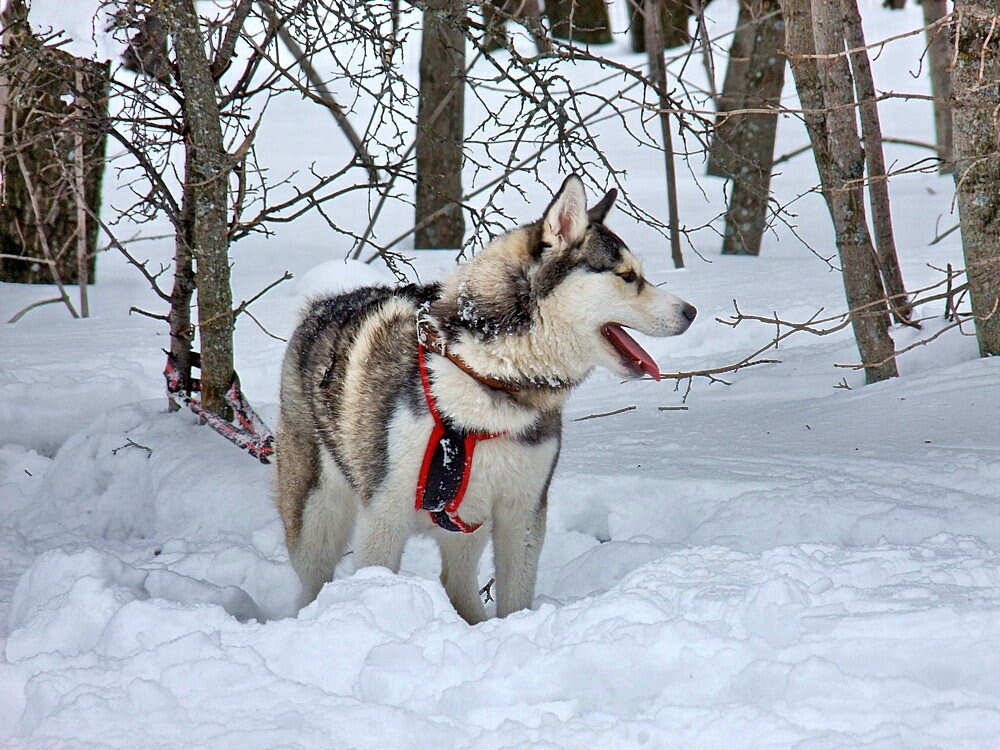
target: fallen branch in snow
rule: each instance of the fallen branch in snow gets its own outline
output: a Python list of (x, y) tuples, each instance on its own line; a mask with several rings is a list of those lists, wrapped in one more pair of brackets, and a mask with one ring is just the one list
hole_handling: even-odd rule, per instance
[(130, 438), (127, 438), (127, 443), (112, 450), (111, 453), (116, 456), (119, 451), (128, 448), (135, 448), (147, 451), (147, 459), (151, 457), (153, 452), (152, 449), (147, 446), (139, 444), (134, 441)]
[(491, 578), (483, 588), (479, 590), (479, 595), (484, 597), (484, 604), (494, 601), (494, 600), (491, 594), (491, 589), (495, 582), (495, 578)]
[(37, 301), (30, 304), (18, 312), (8, 320), (8, 324), (16, 323), (22, 317), (33, 309), (49, 304), (63, 302), (63, 297), (54, 297)]
[(634, 404), (629, 406), (606, 412), (592, 414), (574, 419), (572, 421), (577, 422), (597, 418), (611, 416), (635, 410), (637, 408)]

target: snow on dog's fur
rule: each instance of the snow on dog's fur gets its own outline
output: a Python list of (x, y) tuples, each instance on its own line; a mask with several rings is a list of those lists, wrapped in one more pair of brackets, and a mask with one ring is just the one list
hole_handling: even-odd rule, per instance
[[(314, 301), (290, 341), (282, 369), (280, 422), (277, 443), (277, 497), (291, 559), (302, 583), (302, 603), (312, 600), (332, 573), (356, 527), (356, 566), (381, 565), (397, 571), (405, 542), (412, 533), (428, 530), (438, 541), (442, 557), (442, 581), (457, 612), (472, 624), (485, 618), (475, 575), (488, 533), (494, 540), (497, 612), (501, 617), (531, 605), (545, 525), (547, 491), (559, 452), (562, 408), (572, 389), (597, 365), (631, 378), (644, 373), (659, 377), (654, 361), (623, 329), (628, 327), (656, 337), (683, 333), (695, 316), (694, 307), (646, 282), (639, 260), (603, 222), (617, 195), (614, 189), (588, 212), (581, 180), (575, 174), (567, 179), (539, 221), (503, 234), (439, 285), (364, 288)], [(481, 443), (477, 449), (460, 514), (467, 524), (483, 526), (473, 533), (447, 532), (414, 507), (415, 487), (434, 422), (423, 391), (418, 365), (418, 319), (437, 333), (444, 354), (426, 351), (432, 393), (441, 414), (463, 432), (503, 434)]]

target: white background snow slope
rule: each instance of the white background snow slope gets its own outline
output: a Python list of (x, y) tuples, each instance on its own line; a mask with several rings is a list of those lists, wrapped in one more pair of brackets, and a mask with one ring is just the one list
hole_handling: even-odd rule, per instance
[[(428, 540), (412, 541), (399, 576), (375, 568), (352, 574), (350, 556), (314, 604), (295, 612), (296, 585), (270, 496), (271, 468), (260, 465), (186, 414), (166, 414), (161, 375), (166, 329), (126, 310), (150, 298), (142, 280), (114, 254), (101, 256), (90, 320), (74, 321), (52, 304), (0, 329), (0, 744), (9, 748), (665, 748), (998, 747), (1000, 731), (1000, 361), (977, 359), (974, 341), (955, 331), (902, 357), (900, 379), (865, 387), (861, 373), (832, 367), (858, 358), (850, 334), (793, 338), (776, 353), (783, 364), (741, 371), (729, 387), (696, 381), (685, 411), (657, 411), (682, 400), (670, 383), (627, 383), (597, 372), (570, 401), (534, 609), (469, 628), (453, 612), (437, 580), (437, 555)], [(821, 307), (843, 309), (841, 282), (784, 227), (768, 237), (760, 259), (718, 257), (719, 237), (706, 231), (693, 238), (706, 263), (688, 251), (689, 269), (672, 271), (663, 239), (618, 214), (609, 221), (646, 260), (648, 276), (700, 307), (700, 318), (683, 338), (646, 342), (665, 370), (735, 362), (773, 332), (718, 325), (737, 298), (743, 310), (803, 318)], [(244, 299), (287, 268), (297, 275), (256, 305), (257, 316), (286, 336), (305, 295), (390, 276), (381, 269), (342, 263), (345, 245), (309, 218), (266, 240), (249, 239), (233, 250), (235, 298)], [(903, 271), (912, 289), (938, 277), (926, 263), (962, 265), (958, 235), (930, 248), (936, 221), (951, 223), (951, 178), (911, 173), (890, 184)], [(324, 112), (290, 102), (262, 131), (265, 152), (282, 165), (307, 165), (315, 155), (344, 147)], [(237, 364), (246, 391), (267, 421), (275, 423), (281, 346), (242, 317), (236, 331)], [(636, 148), (609, 122), (599, 145), (630, 168), (627, 184), (640, 203), (665, 205), (660, 153)], [(915, 37), (892, 44), (875, 63), (879, 89), (926, 92), (925, 75), (914, 78), (922, 41)], [(893, 102), (882, 107), (889, 136), (932, 140), (927, 102)], [(684, 222), (696, 226), (723, 206), (721, 183), (702, 178), (709, 203), (686, 169), (680, 169)], [(828, 217), (812, 194), (796, 204), (798, 232), (826, 254), (833, 253)], [(919, 6), (892, 14), (867, 0), (863, 8), (870, 39), (921, 26)], [(786, 201), (815, 183), (814, 167), (805, 155), (783, 165), (774, 190)], [(50, 291), (0, 284), (0, 321)], [(549, 193), (537, 185), (530, 205), (511, 195), (510, 209), (526, 220), (537, 217)], [(801, 122), (780, 121), (779, 153), (806, 142)], [(368, 207), (346, 201), (334, 208), (346, 223), (364, 226)], [(444, 253), (420, 255), (421, 277), (432, 278), (451, 261)], [(719, 29), (731, 28), (736, 3), (718, 0), (709, 7)], [(392, 236), (412, 220), (405, 206), (388, 211), (382, 234)], [(580, 422), (571, 419), (632, 404), (634, 412)], [(168, 258), (169, 241), (137, 246), (154, 259)], [(914, 150), (891, 145), (889, 161), (912, 160)], [(583, 66), (566, 72), (582, 83), (600, 76)], [(914, 331), (893, 330), (898, 345), (916, 340)], [(620, 59), (638, 65), (620, 38)], [(551, 188), (563, 177), (547, 165)]]

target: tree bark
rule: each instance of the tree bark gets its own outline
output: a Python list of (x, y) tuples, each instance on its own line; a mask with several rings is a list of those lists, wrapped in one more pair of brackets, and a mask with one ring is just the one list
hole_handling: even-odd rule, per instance
[(487, 51), (494, 51), (505, 47), (508, 42), (506, 22), (509, 17), (519, 19), (532, 37), (540, 54), (551, 51), (552, 47), (541, 20), (541, 10), (538, 0), (486, 0), (481, 4), (486, 31), (484, 45)]
[(452, 249), (461, 247), (465, 229), (462, 207), (462, 172), (464, 131), (465, 39), (462, 27), (465, 17), (465, 3), (461, 0), (430, 0), (425, 11), (420, 66), (420, 83), (416, 143), (416, 203), (415, 222), (419, 227), (426, 218), (440, 211), (440, 215), (423, 225), (415, 234), (415, 246), (419, 249)]
[[(951, 62), (952, 58), (951, 27), (949, 23), (927, 30), (928, 53), (932, 94), (934, 98), (934, 112), (936, 143), (940, 163), (939, 172), (943, 174), (954, 171), (953, 140), (953, 131), (951, 107)], [(924, 22), (927, 26), (933, 25), (948, 14), (947, 0), (922, 0), (921, 5), (923, 10)]]
[(957, 31), (957, 54), (953, 71), (953, 91), (952, 112), (954, 123), (955, 172), (963, 247), (977, 339), (982, 357), (1000, 355), (1000, 213), (1000, 139), (1000, 24), (1000, 0), (956, 0)]
[(122, 63), (125, 68), (137, 74), (165, 83), (171, 81), (171, 73), (167, 45), (167, 30), (161, 19), (152, 14), (147, 14), (139, 20), (129, 41), (129, 45), (122, 57)]
[(232, 167), (224, 146), (218, 100), (199, 20), (193, 0), (170, 0), (169, 11), (164, 16), (174, 40), (179, 84), (184, 97), (183, 114), (186, 133), (186, 171), (184, 179), (185, 201), (189, 203), (192, 222), (190, 244), (194, 253), (200, 339), (202, 404), (209, 410), (229, 419), (230, 412), (222, 395), (233, 379), (233, 319), (228, 250), (228, 178)]
[[(185, 183), (182, 197), (180, 223), (181, 230), (176, 233), (175, 242), (174, 277), (168, 316), (170, 332), (170, 354), (180, 375), (180, 387), (190, 393), (192, 389), (192, 353), (195, 330), (191, 322), (191, 303), (195, 288), (195, 276), (193, 263), (194, 195), (190, 185)], [(188, 148), (185, 152), (185, 174), (191, 174), (193, 169), (191, 164), (192, 150)], [(168, 410), (175, 411), (181, 407), (172, 399), (168, 399)]]
[[(686, 45), (692, 40), (688, 30), (688, 21), (692, 13), (692, 7), (684, 0), (662, 0), (659, 4), (661, 19), (661, 41), (664, 49), (671, 49)], [(629, 16), (631, 49), (635, 52), (646, 52), (645, 16), (642, 10), (643, 0), (628, 0), (627, 7)]]
[(676, 179), (669, 112), (671, 104), (666, 94), (666, 69), (659, 37), (660, 31), (659, 19), (655, 9), (660, 0), (644, 0), (644, 21), (646, 38), (648, 42), (647, 51), (650, 78), (658, 89), (659, 116), (665, 161), (668, 198), (669, 231), (672, 259), (676, 268), (685, 267), (680, 244), (679, 213), (677, 197)]
[[(856, 341), (865, 369), (867, 383), (877, 382), (897, 375), (893, 343), (888, 331), (889, 320), (876, 258), (865, 220), (863, 194), (859, 178), (864, 174), (864, 161), (855, 122), (853, 92), (848, 63), (845, 57), (843, 32), (830, 21), (837, 16), (835, 0), (783, 0), (782, 9), (786, 27), (786, 47), (811, 141), (825, 199), (833, 222), (847, 300)], [(820, 60), (810, 56), (818, 53), (838, 56)]]
[(727, 144), (734, 149), (730, 159), (733, 184), (726, 219), (722, 253), (759, 255), (763, 234), (766, 229), (771, 177), (780, 98), (784, 80), (785, 58), (778, 53), (784, 39), (784, 22), (780, 13), (779, 0), (763, 0), (759, 5), (760, 13), (771, 16), (756, 25), (752, 49), (748, 63), (746, 89), (742, 106), (746, 108), (774, 110), (774, 114), (750, 113), (733, 116), (740, 121), (735, 129), (735, 137)]
[[(0, 255), (17, 256), (25, 259), (0, 258), (0, 281), (49, 284), (57, 277), (65, 284), (94, 283), (99, 228), (95, 222), (84, 222), (83, 243), (77, 243), (81, 225), (78, 216), (78, 181), (82, 177), (84, 201), (91, 210), (99, 213), (106, 138), (104, 131), (108, 104), (108, 64), (76, 59), (61, 50), (43, 46), (41, 40), (30, 31), (25, 3), (16, 0), (6, 9), (0, 61), (3, 79), (0, 89), (0, 166), (2, 189), (0, 196)], [(54, 264), (38, 261), (46, 256), (41, 240), (43, 232)], [(30, 183), (40, 210), (36, 216), (28, 188)], [(83, 174), (78, 173), (78, 155), (82, 158)], [(73, 93), (72, 101), (65, 101), (67, 91)], [(30, 172), (23, 175), (22, 163)]]
[(587, 44), (609, 44), (612, 40), (609, 13), (605, 0), (546, 0), (545, 9), (552, 37)]
[(706, 173), (711, 176), (730, 177), (732, 172), (727, 163), (734, 152), (731, 142), (735, 135), (735, 126), (739, 119), (726, 115), (729, 111), (742, 108), (747, 82), (747, 70), (755, 36), (754, 14), (752, 0), (740, 0), (737, 26), (731, 42), (725, 78), (719, 101), (715, 128), (709, 152)]
[(859, 108), (864, 150), (867, 168), (869, 197), (871, 205), (876, 248), (880, 269), (894, 319), (898, 323), (908, 323), (912, 316), (912, 308), (905, 288), (894, 239), (888, 184), (882, 144), (882, 134), (878, 112), (877, 95), (865, 42), (861, 19), (856, 0), (842, 0), (841, 7), (847, 49), (858, 50), (850, 54), (850, 63), (853, 71)]

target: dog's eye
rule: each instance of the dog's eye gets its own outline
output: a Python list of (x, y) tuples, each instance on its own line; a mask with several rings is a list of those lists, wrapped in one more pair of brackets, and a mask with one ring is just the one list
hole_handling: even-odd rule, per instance
[(628, 270), (628, 271), (616, 274), (621, 278), (627, 283), (632, 283), (636, 281), (637, 277), (636, 273), (632, 270)]

